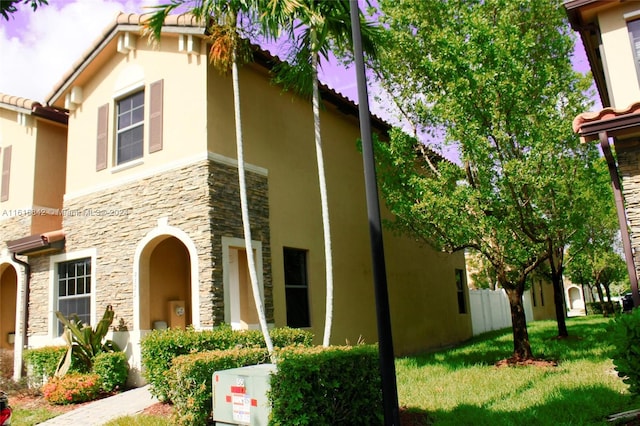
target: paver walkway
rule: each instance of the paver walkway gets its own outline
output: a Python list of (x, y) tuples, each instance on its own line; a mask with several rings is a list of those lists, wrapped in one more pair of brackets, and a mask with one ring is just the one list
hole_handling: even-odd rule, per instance
[(148, 385), (142, 387), (134, 389), (106, 398), (98, 400), (63, 414), (39, 424), (47, 426), (99, 426), (104, 424), (111, 420), (122, 416), (133, 415), (158, 402), (158, 400), (150, 394)]

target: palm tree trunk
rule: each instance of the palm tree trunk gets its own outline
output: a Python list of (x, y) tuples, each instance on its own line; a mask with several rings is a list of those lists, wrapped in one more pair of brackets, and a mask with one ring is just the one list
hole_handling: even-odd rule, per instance
[(315, 51), (312, 55), (313, 100), (314, 132), (317, 162), (322, 214), (324, 239), (325, 261), (326, 289), (325, 326), (323, 340), (323, 346), (328, 347), (330, 343), (331, 330), (332, 326), (333, 300), (333, 285), (332, 256), (330, 226), (327, 191), (322, 146), (320, 123), (319, 93), (318, 84), (318, 55)]
[(238, 169), (239, 188), (242, 220), (244, 233), (245, 245), (250, 278), (254, 300), (266, 346), (270, 356), (273, 357), (273, 346), (267, 325), (265, 311), (258, 285), (258, 280), (252, 245), (246, 186), (243, 151), (243, 141), (241, 121), (239, 81), (238, 70), (235, 48), (234, 47), (232, 66), (232, 74), (234, 105)]

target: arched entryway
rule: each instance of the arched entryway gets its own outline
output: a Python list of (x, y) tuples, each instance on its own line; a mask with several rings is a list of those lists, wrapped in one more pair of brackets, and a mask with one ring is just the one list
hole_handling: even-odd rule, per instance
[(15, 344), (17, 300), (17, 271), (11, 264), (5, 264), (0, 265), (0, 369), (3, 377), (8, 378), (13, 377), (14, 361), (14, 350)]
[(181, 240), (172, 235), (160, 235), (149, 241), (142, 250), (139, 263), (139, 326), (141, 330), (148, 330), (168, 327), (177, 328), (183, 328), (192, 324), (192, 294), (191, 257), (187, 248)]

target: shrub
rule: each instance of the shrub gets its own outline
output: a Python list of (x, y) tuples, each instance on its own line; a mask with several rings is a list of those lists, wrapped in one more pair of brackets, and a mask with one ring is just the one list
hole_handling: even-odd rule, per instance
[(342, 347), (286, 348), (278, 352), (277, 373), (272, 376), (269, 397), (272, 405), (271, 424), (278, 425), (326, 425), (337, 424), (360, 425), (381, 425), (383, 417), (382, 412), (382, 399), (377, 346), (361, 345), (352, 347)]
[(102, 390), (108, 392), (122, 388), (126, 382), (128, 375), (128, 370), (129, 366), (126, 356), (123, 352), (104, 352), (97, 355), (93, 361), (93, 373), (99, 375), (101, 380)]
[(25, 351), (23, 356), (29, 370), (31, 378), (34, 379), (39, 387), (44, 378), (48, 378), (53, 376), (56, 370), (59, 361), (68, 349), (64, 346), (47, 346), (41, 348), (33, 349), (29, 349)]
[(173, 360), (171, 368), (167, 374), (167, 381), (170, 391), (169, 397), (174, 404), (176, 419), (180, 425), (205, 425), (212, 412), (212, 374), (217, 371), (269, 362), (268, 352), (263, 348), (235, 348), (235, 349), (211, 351), (188, 355), (179, 356)]
[(87, 374), (73, 372), (60, 377), (54, 377), (42, 387), (42, 392), (45, 399), (53, 404), (66, 404), (90, 401), (96, 399), (99, 394), (101, 386), (100, 377), (96, 374), (91, 373)]
[[(155, 330), (144, 337), (141, 343), (141, 349), (144, 379), (150, 384), (151, 393), (161, 400), (168, 400), (170, 389), (166, 380), (166, 373), (171, 367), (171, 361), (178, 356), (207, 351), (222, 350), (240, 347), (249, 348), (257, 347), (264, 348), (265, 344), (260, 330), (232, 330), (228, 324), (224, 324), (213, 330), (196, 331), (192, 328), (182, 329)], [(308, 331), (286, 328), (275, 328), (270, 332), (275, 347), (282, 347), (290, 345), (311, 345), (313, 335)]]
[(640, 394), (640, 309), (635, 308), (630, 314), (624, 314), (617, 317), (611, 322), (609, 335), (614, 346), (614, 350), (612, 358), (619, 377), (623, 378), (623, 382), (629, 385), (629, 391), (634, 394)]
[(103, 317), (93, 329), (89, 324), (84, 324), (76, 314), (74, 314), (67, 318), (58, 310), (55, 314), (65, 327), (62, 336), (67, 344), (67, 350), (64, 356), (61, 358), (56, 371), (56, 376), (62, 376), (72, 369), (72, 365), (80, 365), (83, 371), (91, 371), (93, 364), (93, 360), (100, 352), (106, 352), (121, 351), (113, 341), (105, 339), (115, 315), (111, 305), (107, 305)]
[(591, 314), (603, 314), (604, 316), (608, 316), (611, 314), (619, 314), (621, 311), (621, 307), (619, 303), (615, 302), (611, 302), (607, 301), (608, 302), (589, 302), (587, 305), (588, 312)]

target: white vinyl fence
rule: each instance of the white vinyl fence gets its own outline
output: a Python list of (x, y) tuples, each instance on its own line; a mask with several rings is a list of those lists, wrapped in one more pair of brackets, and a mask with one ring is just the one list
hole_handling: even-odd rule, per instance
[[(472, 320), (473, 336), (486, 332), (503, 328), (511, 327), (511, 317), (508, 299), (506, 293), (503, 289), (496, 290), (483, 289), (479, 290), (469, 290), (470, 306)], [(523, 302), (527, 321), (531, 321), (533, 317), (532, 313), (531, 300), (528, 290), (523, 294)]]

